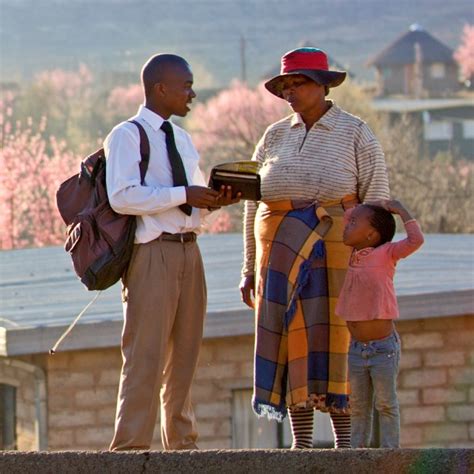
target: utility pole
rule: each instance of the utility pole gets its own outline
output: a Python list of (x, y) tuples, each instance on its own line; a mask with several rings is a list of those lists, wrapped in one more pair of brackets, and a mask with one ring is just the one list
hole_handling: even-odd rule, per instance
[(247, 79), (246, 66), (246, 54), (245, 56), (246, 42), (245, 38), (242, 34), (240, 40), (240, 49), (241, 69), (241, 81), (245, 83)]

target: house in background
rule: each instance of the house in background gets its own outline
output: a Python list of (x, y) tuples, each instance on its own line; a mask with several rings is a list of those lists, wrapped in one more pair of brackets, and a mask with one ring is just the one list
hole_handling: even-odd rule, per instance
[(414, 98), (441, 97), (450, 96), (460, 90), (459, 73), (457, 64), (453, 57), (454, 51), (427, 32), (420, 26), (414, 23), (409, 30), (370, 60), (367, 64), (376, 68), (377, 74), (377, 96), (402, 95)]
[(416, 23), (405, 33), (370, 60), (368, 64), (375, 67), (377, 74), (377, 81), (375, 98), (372, 104), (377, 111), (389, 114), (392, 122), (396, 122), (403, 115), (409, 116), (420, 132), (420, 141), (422, 145), (420, 155), (434, 157), (441, 152), (449, 152), (461, 159), (474, 159), (474, 97), (469, 92), (461, 90), (458, 67), (453, 57), (454, 51), (442, 43)]
[(409, 116), (419, 131), (422, 145), (420, 155), (434, 157), (441, 152), (450, 152), (456, 157), (468, 160), (474, 160), (474, 102), (472, 98), (462, 97), (423, 99), (413, 99), (388, 97), (375, 99), (371, 104), (375, 110), (389, 114), (391, 121), (395, 122), (403, 115)]
[[(54, 356), (47, 353), (70, 322), (93, 297), (79, 282), (72, 271), (69, 257), (61, 247), (0, 251), (0, 438), (0, 449), (39, 450), (106, 450), (112, 437), (121, 359), (120, 340), (122, 317), (119, 284), (100, 295)], [(401, 317), (397, 324), (403, 347), (399, 380), (403, 447), (474, 447), (474, 295), (472, 265), (472, 241), (468, 235), (427, 235), (425, 245), (413, 257), (400, 263), (395, 282), (399, 297)], [(241, 304), (238, 289), (242, 250), (242, 236), (238, 234), (218, 234), (199, 237), (208, 283), (208, 311), (199, 363), (193, 384), (192, 393), (200, 437), (198, 443), (201, 449), (289, 447), (291, 440), (288, 422), (281, 424), (257, 418), (251, 408), (253, 372), (254, 320), (252, 313)], [(333, 445), (329, 415), (317, 414), (314, 446), (328, 447)], [(161, 449), (158, 419), (152, 449)]]

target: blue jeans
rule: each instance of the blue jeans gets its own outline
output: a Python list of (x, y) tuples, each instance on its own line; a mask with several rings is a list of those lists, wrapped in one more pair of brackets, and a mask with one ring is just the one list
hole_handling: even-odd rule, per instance
[(391, 335), (383, 339), (370, 341), (364, 343), (352, 339), (349, 351), (349, 378), (351, 386), (351, 394), (350, 398), (352, 410), (351, 421), (351, 444), (353, 448), (369, 447), (370, 443), (373, 420), (374, 399), (379, 418), (380, 434), (380, 447), (389, 448), (399, 448), (400, 423), (399, 405), (396, 390), (396, 381), (399, 367), (400, 351), (400, 338), (395, 330)]

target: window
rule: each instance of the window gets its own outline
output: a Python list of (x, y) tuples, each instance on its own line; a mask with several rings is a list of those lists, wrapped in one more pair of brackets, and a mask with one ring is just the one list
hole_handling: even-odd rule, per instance
[[(239, 449), (290, 448), (292, 441), (291, 429), (288, 417), (281, 424), (274, 420), (270, 421), (265, 417), (258, 418), (253, 411), (251, 403), (252, 395), (252, 389), (233, 390), (232, 429), (232, 448)], [(314, 436), (313, 443), (315, 447), (322, 448), (330, 448), (334, 447), (334, 440), (330, 418), (328, 414), (315, 411), (314, 424), (313, 432)]]
[(430, 67), (430, 73), (432, 78), (436, 79), (440, 79), (445, 77), (445, 65), (442, 63), (432, 63)]
[(237, 449), (274, 448), (278, 448), (278, 422), (268, 420), (266, 417), (258, 418), (252, 410), (252, 390), (247, 389), (233, 391), (232, 410), (232, 448)]
[(429, 141), (440, 140), (451, 140), (453, 135), (453, 130), (452, 123), (444, 121), (431, 121), (433, 122), (424, 123), (424, 136), (425, 140)]
[(462, 122), (463, 130), (463, 137), (466, 139), (474, 139), (474, 120), (465, 120)]
[(12, 450), (16, 449), (16, 387), (5, 384), (0, 384), (0, 450)]

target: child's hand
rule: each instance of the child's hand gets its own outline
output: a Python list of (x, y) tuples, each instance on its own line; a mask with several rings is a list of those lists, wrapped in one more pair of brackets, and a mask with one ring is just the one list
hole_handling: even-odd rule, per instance
[(364, 204), (381, 207), (387, 210), (386, 207), (385, 203), (389, 202), (389, 200), (385, 199), (379, 199), (381, 200), (365, 201)]
[(407, 220), (411, 220), (412, 218), (410, 214), (400, 201), (396, 200), (382, 200), (381, 203), (382, 207), (383, 207), (388, 211), (394, 214), (397, 214), (401, 216), (403, 221), (406, 222)]
[(382, 200), (381, 203), (382, 207), (383, 207), (388, 211), (394, 214), (400, 214), (401, 211), (406, 211), (406, 210), (402, 204), (397, 200)]

